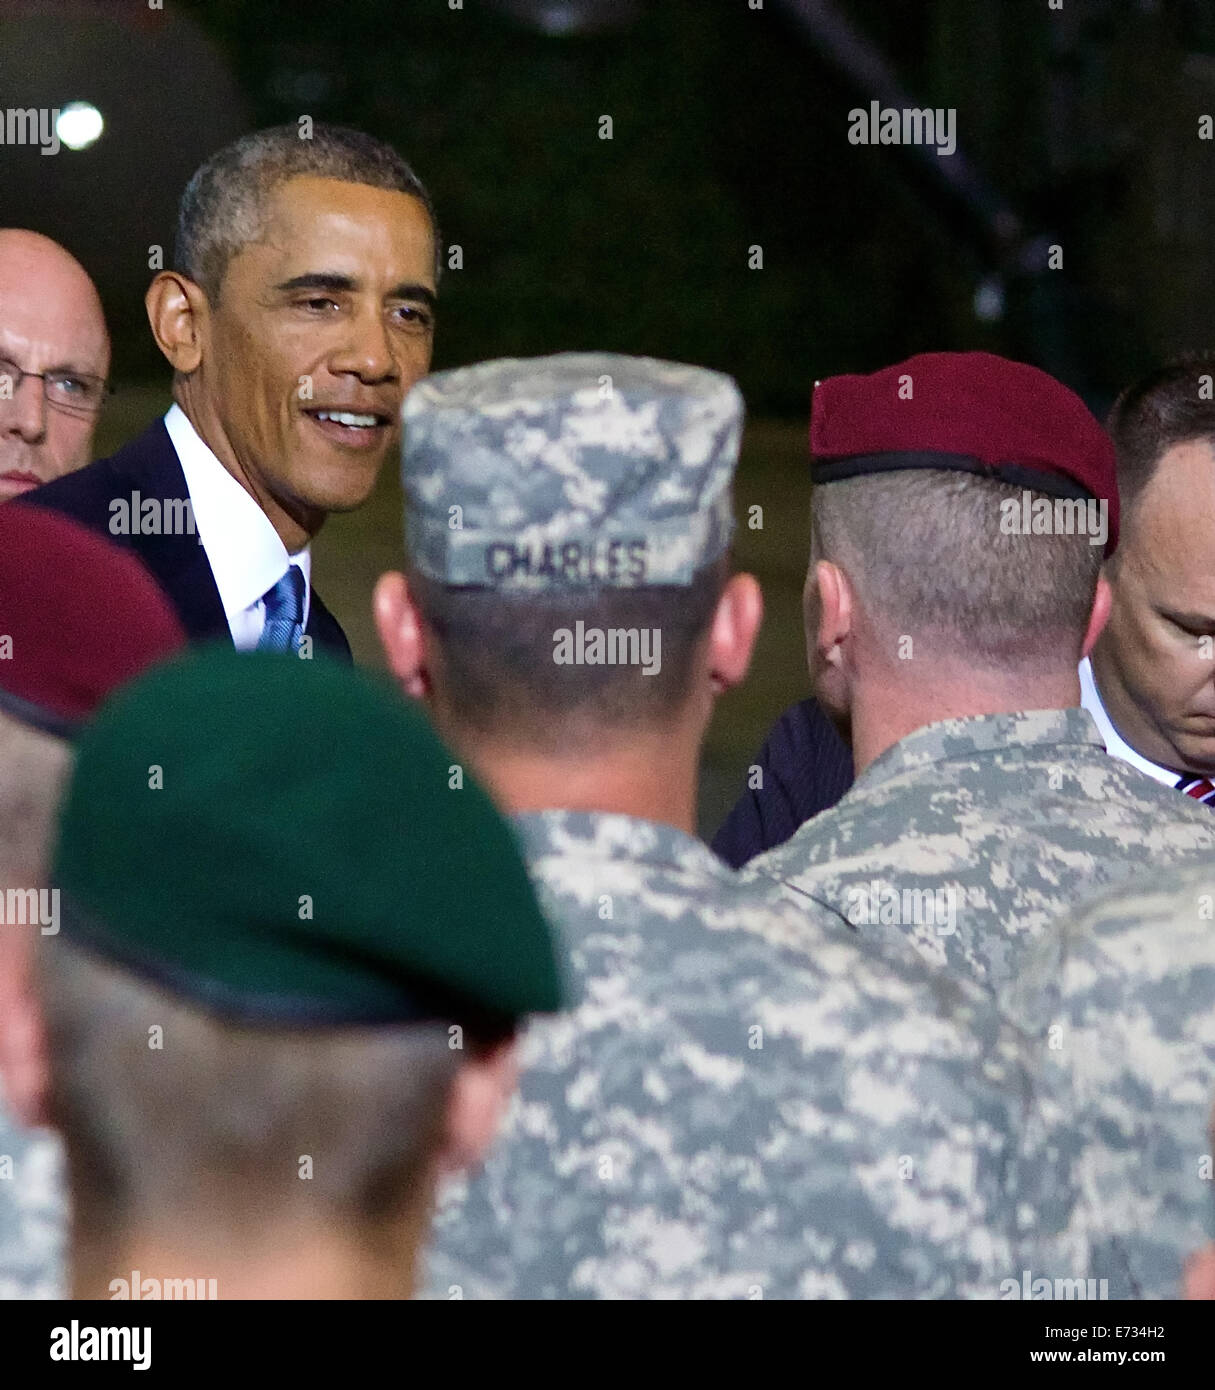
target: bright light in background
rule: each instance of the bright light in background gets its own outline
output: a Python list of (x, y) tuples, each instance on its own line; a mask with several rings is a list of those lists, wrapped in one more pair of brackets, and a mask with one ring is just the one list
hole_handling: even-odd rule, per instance
[(57, 135), (62, 144), (73, 150), (82, 150), (93, 144), (100, 136), (104, 128), (104, 120), (99, 110), (88, 102), (71, 102), (60, 110), (55, 127)]

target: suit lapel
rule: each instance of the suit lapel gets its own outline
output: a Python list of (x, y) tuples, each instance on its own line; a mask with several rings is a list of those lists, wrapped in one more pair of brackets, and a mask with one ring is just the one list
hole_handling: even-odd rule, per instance
[[(134, 542), (134, 548), (175, 605), (186, 632), (193, 642), (220, 639), (232, 640), (218, 589), (205, 552), (197, 534), (188, 534), (139, 536)], [(114, 456), (114, 462), (131, 481), (132, 493), (139, 492), (140, 499), (155, 498), (158, 502), (187, 500), (189, 495), (183, 470), (162, 421), (158, 420), (145, 434)]]
[(353, 662), (352, 654), (343, 629), (321, 600), (314, 587), (311, 593), (309, 619), (306, 631), (315, 638), (316, 642), (333, 656), (347, 662)]

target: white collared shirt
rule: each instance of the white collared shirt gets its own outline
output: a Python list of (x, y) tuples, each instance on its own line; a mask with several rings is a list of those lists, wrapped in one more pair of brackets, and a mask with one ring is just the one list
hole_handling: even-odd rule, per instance
[(1090, 660), (1086, 657), (1080, 662), (1079, 673), (1081, 688), (1081, 704), (1092, 716), (1098, 727), (1109, 754), (1129, 763), (1159, 782), (1176, 788), (1179, 778), (1178, 773), (1148, 760), (1128, 745), (1115, 728), (1106, 711), (1096, 687)]
[(198, 534), (215, 580), (234, 643), (239, 651), (255, 648), (265, 627), (265, 595), (287, 572), (289, 565), (297, 565), (305, 580), (303, 621), (306, 628), (310, 610), (310, 546), (290, 556), (268, 517), (255, 500), (226, 469), (200, 436), (176, 402), (164, 416), (164, 423), (184, 473)]

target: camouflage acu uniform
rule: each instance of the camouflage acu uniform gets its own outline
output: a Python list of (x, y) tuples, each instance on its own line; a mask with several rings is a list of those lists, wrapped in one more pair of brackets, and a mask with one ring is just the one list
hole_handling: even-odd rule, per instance
[(700, 842), (673, 828), (618, 815), (548, 812), (517, 818), (542, 897), (570, 950), (584, 999), (571, 1015), (535, 1023), (526, 1040), (520, 1091), (482, 1173), (452, 1185), (439, 1210), (426, 1290), (434, 1298), (733, 1298), (998, 1296), (1001, 1284), (1043, 1264), (1032, 1252), (1039, 1231), (1062, 1219), (1067, 1194), (1040, 1134), (1060, 1116), (1049, 1095), (1035, 1099), (1026, 1075), (1021, 1035), (1004, 1023), (983, 991), (911, 961), (896, 968), (820, 917), (791, 912), (750, 892)]
[(1215, 848), (1215, 820), (1208, 809), (1108, 755), (1089, 713), (1075, 708), (946, 720), (923, 727), (897, 742), (863, 771), (839, 804), (806, 823), (782, 846), (750, 862), (744, 876), (778, 880), (791, 901), (827, 907), (876, 944), (896, 934), (907, 937), (929, 961), (963, 972), (994, 989), (1018, 975), (1026, 948), (1058, 914), (1105, 885), (1128, 879), (1146, 863), (1163, 865), (1211, 855)]
[[(1209, 861), (1163, 877), (1147, 853), (1122, 892), (1107, 896), (1066, 919), (1027, 955), (1018, 979), (1002, 997), (1007, 1010), (1040, 1038), (1034, 1070), (1041, 1084), (1070, 1089), (1076, 1100), (1075, 1126), (1080, 1137), (1074, 1182), (1081, 1195), (1070, 1226), (1072, 1257), (1088, 1263), (1092, 1275), (1128, 1289), (1131, 1296), (1180, 1298), (1183, 1261), (1215, 1234), (1215, 1171), (1210, 1124), (1215, 1095), (1215, 873)], [(1146, 876), (1168, 882), (1155, 890), (1142, 886)]]
[[(678, 1297), (929, 1296), (992, 1294), (1025, 1266), (1021, 1243), (1059, 1225), (1059, 1190), (1049, 1179), (1056, 1152), (1036, 1142), (1052, 1121), (1051, 1097), (1032, 1093), (1020, 1053), (1025, 1042), (977, 987), (910, 962), (882, 960), (844, 932), (830, 913), (793, 912), (770, 884), (746, 888), (702, 844), (678, 829), (620, 815), (552, 811), (521, 818), (532, 871), (572, 954), (584, 1000), (570, 1016), (536, 1025), (527, 1039), (521, 1090), (482, 1175), (455, 1187), (440, 1211), (428, 1287), (436, 1297)], [(433, 376), (413, 389), (404, 409), (402, 478), (411, 563), (443, 586), (562, 596), (643, 585), (685, 586), (726, 551), (733, 524), (730, 491), (742, 422), (742, 400), (730, 379), (692, 367), (598, 354), (570, 354), (534, 361), (495, 362)]]
[(20, 1128), (0, 1101), (0, 1300), (38, 1298), (60, 1298), (64, 1296), (64, 1251), (67, 1216), (59, 1142), (45, 1131), (32, 1131)]

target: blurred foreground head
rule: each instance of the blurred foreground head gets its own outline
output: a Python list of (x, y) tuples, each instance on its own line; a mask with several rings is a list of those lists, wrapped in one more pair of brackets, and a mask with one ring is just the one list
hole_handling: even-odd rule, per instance
[(128, 554), (67, 519), (32, 506), (0, 509), (0, 1074), (6, 1099), (19, 1118), (30, 1124), (40, 1116), (44, 1078), (36, 1016), (29, 990), (29, 964), (34, 936), (55, 931), (52, 899), (43, 896), (54, 820), (71, 758), (72, 740), (107, 696), (152, 664), (180, 650), (185, 639), (168, 602), (142, 566)]
[(1108, 591), (1098, 572), (1118, 541), (1119, 512), (1112, 445), (1077, 395), (1037, 368), (984, 353), (930, 353), (866, 376), (840, 376), (818, 383), (812, 404), (811, 451), (814, 484), (810, 565), (804, 594), (807, 649), (818, 696), (844, 727), (873, 692), (884, 692), (912, 723), (895, 737), (933, 719), (1079, 704), (1076, 664), (1093, 643), (1108, 610)]
[[(689, 780), (716, 695), (743, 679), (761, 614), (759, 588), (750, 576), (729, 576), (733, 478), (742, 426), (742, 401), (731, 379), (696, 367), (609, 354), (573, 353), (544, 358), (497, 361), (434, 375), (415, 387), (405, 405), (402, 471), (409, 574), (384, 576), (376, 592), (376, 616), (390, 665), (409, 694), (428, 701), (440, 726), (484, 764), (557, 762), (585, 766), (621, 754), (640, 758), (671, 781)], [(580, 791), (573, 771), (537, 790), (538, 805), (576, 807)]]
[(214, 1277), (220, 1297), (407, 1296), (441, 1170), (473, 1163), (489, 1143), (513, 1079), (513, 1032), (522, 1016), (560, 1006), (555, 950), (508, 827), (416, 712), (389, 687), (339, 664), (219, 650), (160, 668), (111, 702), (82, 740), (63, 815), (52, 881), (63, 890), (63, 930), (42, 943), (40, 966), (51, 1058), (51, 1118), (64, 1137), (73, 1206), (73, 1281), (76, 1294), (95, 1297), (136, 1268), (155, 1278)]
[(0, 229), (0, 503), (88, 464), (110, 364), (110, 344), (99, 295), (85, 269), (61, 245), (38, 233), (19, 229)]

